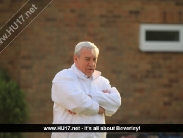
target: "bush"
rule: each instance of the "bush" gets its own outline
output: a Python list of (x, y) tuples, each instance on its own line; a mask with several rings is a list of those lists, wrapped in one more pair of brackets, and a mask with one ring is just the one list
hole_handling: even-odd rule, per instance
[[(4, 70), (0, 69), (0, 124), (20, 124), (25, 123), (25, 122), (27, 118), (27, 108), (26, 104), (24, 100), (24, 94), (17, 83), (8, 76), (8, 75)], [(20, 138), (22, 137), (21, 133), (0, 133), (0, 138)]]

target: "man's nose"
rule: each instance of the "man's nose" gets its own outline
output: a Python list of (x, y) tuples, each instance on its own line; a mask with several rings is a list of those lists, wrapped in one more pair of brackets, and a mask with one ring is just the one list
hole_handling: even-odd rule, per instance
[(92, 59), (89, 63), (89, 65), (93, 67), (95, 64), (95, 63)]

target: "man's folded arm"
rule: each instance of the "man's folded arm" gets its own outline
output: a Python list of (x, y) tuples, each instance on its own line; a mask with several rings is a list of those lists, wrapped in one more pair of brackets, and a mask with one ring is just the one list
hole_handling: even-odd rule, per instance
[(108, 116), (112, 116), (117, 110), (120, 107), (121, 103), (121, 98), (119, 93), (115, 87), (111, 88), (109, 91), (111, 92), (109, 93), (105, 93), (100, 91), (96, 91), (92, 93), (92, 99), (93, 99), (99, 103), (99, 105), (105, 109), (105, 114)]
[(92, 99), (87, 95), (79, 89), (76, 83), (72, 78), (73, 77), (63, 76), (56, 76), (52, 82), (52, 100), (57, 103), (64, 107), (66, 109), (78, 114), (82, 113), (85, 114), (90, 115), (94, 115), (100, 112), (102, 112), (102, 110), (97, 102)]

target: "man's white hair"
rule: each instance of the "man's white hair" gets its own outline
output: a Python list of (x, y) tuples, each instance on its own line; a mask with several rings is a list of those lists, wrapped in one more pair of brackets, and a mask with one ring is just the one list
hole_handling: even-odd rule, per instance
[(75, 54), (78, 56), (80, 56), (80, 53), (83, 48), (87, 48), (93, 50), (91, 51), (95, 52), (95, 53), (98, 57), (99, 51), (99, 50), (97, 46), (95, 44), (88, 41), (83, 41), (85, 42), (80, 42), (76, 45), (74, 53)]

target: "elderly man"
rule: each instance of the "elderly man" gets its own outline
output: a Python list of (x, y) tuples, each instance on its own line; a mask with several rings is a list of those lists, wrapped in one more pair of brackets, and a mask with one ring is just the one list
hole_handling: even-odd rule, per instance
[[(69, 69), (65, 69), (56, 74), (52, 82), (52, 99), (54, 103), (53, 110), (53, 124), (105, 124), (105, 116), (112, 116), (117, 110), (121, 104), (121, 98), (119, 93), (115, 87), (111, 87), (108, 80), (102, 76), (100, 71), (95, 70), (99, 53), (99, 49), (91, 42), (81, 42), (76, 45), (74, 54), (73, 58), (75, 63)], [(69, 132), (60, 133), (54, 132), (56, 133), (52, 133), (52, 138), (105, 138), (107, 133), (89, 133), (85, 132), (81, 133), (75, 132), (77, 133)]]

